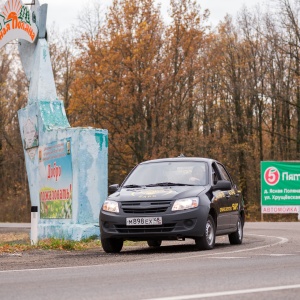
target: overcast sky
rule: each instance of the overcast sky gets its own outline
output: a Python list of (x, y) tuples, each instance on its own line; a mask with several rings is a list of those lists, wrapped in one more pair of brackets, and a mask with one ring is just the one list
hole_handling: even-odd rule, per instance
[[(82, 9), (86, 3), (96, 1), (94, 0), (40, 0), (40, 4), (48, 3), (48, 12), (47, 23), (48, 27), (52, 25), (54, 21), (56, 25), (61, 31), (68, 28), (72, 28), (72, 24), (76, 24), (77, 17)], [(211, 13), (209, 20), (212, 25), (217, 25), (220, 20), (222, 20), (227, 13), (233, 16), (245, 5), (249, 8), (253, 8), (257, 3), (263, 4), (267, 0), (196, 0), (200, 5), (202, 10), (209, 9)], [(163, 11), (167, 11), (169, 0), (158, 0), (156, 1), (162, 3), (162, 7)], [(109, 5), (113, 0), (97, 0), (103, 8)], [(23, 4), (24, 2), (31, 2), (27, 0), (23, 0)]]

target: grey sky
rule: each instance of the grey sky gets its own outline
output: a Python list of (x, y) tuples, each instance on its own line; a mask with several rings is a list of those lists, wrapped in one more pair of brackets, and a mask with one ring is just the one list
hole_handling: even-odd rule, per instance
[[(72, 24), (76, 24), (77, 17), (82, 9), (86, 3), (94, 1), (95, 0), (40, 0), (40, 4), (48, 3), (48, 18), (47, 23), (49, 27), (55, 22), (56, 26), (61, 30), (72, 28)], [(263, 4), (266, 0), (196, 0), (200, 5), (202, 10), (209, 9), (211, 13), (209, 21), (212, 25), (216, 25), (221, 20), (222, 20), (227, 13), (231, 15), (235, 16), (238, 11), (245, 5), (249, 8), (254, 7), (257, 3)], [(158, 0), (156, 1), (162, 3), (162, 10), (166, 12), (169, 2), (168, 0)], [(102, 7), (109, 5), (113, 0), (98, 0)]]

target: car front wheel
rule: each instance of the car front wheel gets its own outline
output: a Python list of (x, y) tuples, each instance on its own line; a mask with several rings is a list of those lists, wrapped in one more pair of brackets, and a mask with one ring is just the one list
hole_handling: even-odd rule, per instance
[(111, 238), (103, 239), (101, 237), (101, 242), (103, 250), (107, 253), (119, 253), (121, 250), (123, 246), (123, 240), (121, 239), (115, 239)]
[(205, 233), (202, 237), (198, 237), (195, 239), (196, 247), (200, 250), (210, 250), (214, 248), (215, 242), (215, 224), (213, 219), (211, 215), (209, 215), (207, 220), (206, 223), (205, 229)]
[(239, 216), (237, 223), (237, 230), (234, 232), (228, 235), (230, 243), (230, 244), (234, 245), (238, 244), (242, 244), (243, 236), (243, 226), (241, 220), (241, 219)]

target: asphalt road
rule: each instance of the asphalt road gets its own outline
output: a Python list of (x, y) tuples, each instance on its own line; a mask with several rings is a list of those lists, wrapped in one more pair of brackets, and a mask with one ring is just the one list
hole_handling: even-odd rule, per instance
[(0, 223), (0, 233), (3, 232), (30, 232), (31, 224), (29, 223)]
[(155, 250), (140, 246), (134, 247), (127, 246), (119, 255), (105, 254), (101, 248), (82, 252), (46, 251), (37, 250), (21, 253), (0, 255), (0, 299), (135, 299), (171, 300), (188, 299), (277, 299), (300, 299), (300, 222), (294, 223), (247, 223), (245, 227), (244, 244), (236, 246), (230, 246), (227, 237), (218, 237), (215, 249), (210, 251), (197, 251), (189, 241), (175, 243), (174, 245), (164, 244), (160, 248)]

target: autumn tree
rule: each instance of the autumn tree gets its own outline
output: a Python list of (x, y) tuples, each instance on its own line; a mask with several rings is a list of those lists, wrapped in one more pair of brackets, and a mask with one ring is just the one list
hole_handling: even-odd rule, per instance
[(75, 47), (74, 36), (72, 36), (71, 32), (66, 30), (61, 34), (58, 29), (54, 27), (51, 30), (48, 35), (49, 48), (52, 64), (53, 73), (58, 96), (59, 99), (63, 101), (67, 110), (70, 103), (71, 93), (70, 89), (75, 77), (74, 71), (75, 65), (74, 66), (75, 54)]
[(27, 180), (18, 120), (17, 111), (22, 108), (27, 101), (27, 91), (26, 87), (27, 81), (24, 74), (15, 63), (16, 57), (16, 49), (9, 44), (8, 47), (0, 49), (0, 70), (1, 68), (0, 77), (0, 153), (0, 203), (1, 207), (0, 214), (0, 220), (5, 221), (29, 221), (30, 203), (28, 195)]
[(170, 4), (171, 10), (171, 23), (165, 30), (164, 65), (162, 71), (165, 76), (164, 87), (165, 85), (163, 102), (166, 102), (168, 108), (166, 117), (162, 130), (166, 131), (162, 142), (165, 146), (164, 156), (175, 155), (182, 153), (186, 155), (204, 155), (199, 148), (196, 138), (203, 123), (199, 116), (201, 115), (202, 107), (201, 89), (200, 85), (202, 73), (204, 69), (202, 59), (206, 41), (206, 29), (205, 22), (208, 16), (207, 11), (202, 14), (200, 8), (195, 1), (184, 0), (184, 1), (172, 0)]
[[(295, 0), (294, 5), (288, 0), (279, 0), (280, 10), (280, 23), (285, 31), (282, 41), (284, 43), (284, 52), (289, 63), (286, 74), (285, 74), (288, 79), (286, 92), (283, 99), (283, 124), (282, 122), (284, 136), (286, 136), (285, 145), (287, 146), (284, 150), (287, 154), (286, 159), (300, 159), (300, 80), (299, 82), (300, 74), (300, 39), (299, 16), (300, 2)], [(296, 156), (292, 155), (292, 151), (293, 139), (296, 143)], [(278, 49), (278, 51), (282, 51), (283, 49)]]
[(84, 121), (90, 125), (109, 129), (110, 157), (110, 164), (112, 172), (120, 172), (124, 174), (136, 163), (152, 156), (154, 134), (153, 130), (155, 122), (159, 122), (159, 116), (155, 120), (152, 112), (163, 113), (160, 110), (159, 91), (156, 85), (160, 75), (158, 66), (161, 60), (161, 22), (158, 9), (154, 5), (154, 1), (147, 0), (143, 1), (114, 1), (107, 18), (105, 25), (99, 29), (98, 39), (88, 43), (88, 50), (77, 62), (77, 77), (73, 87), (73, 94), (76, 95), (71, 107), (72, 114), (78, 114), (79, 110), (85, 117), (79, 121)]

